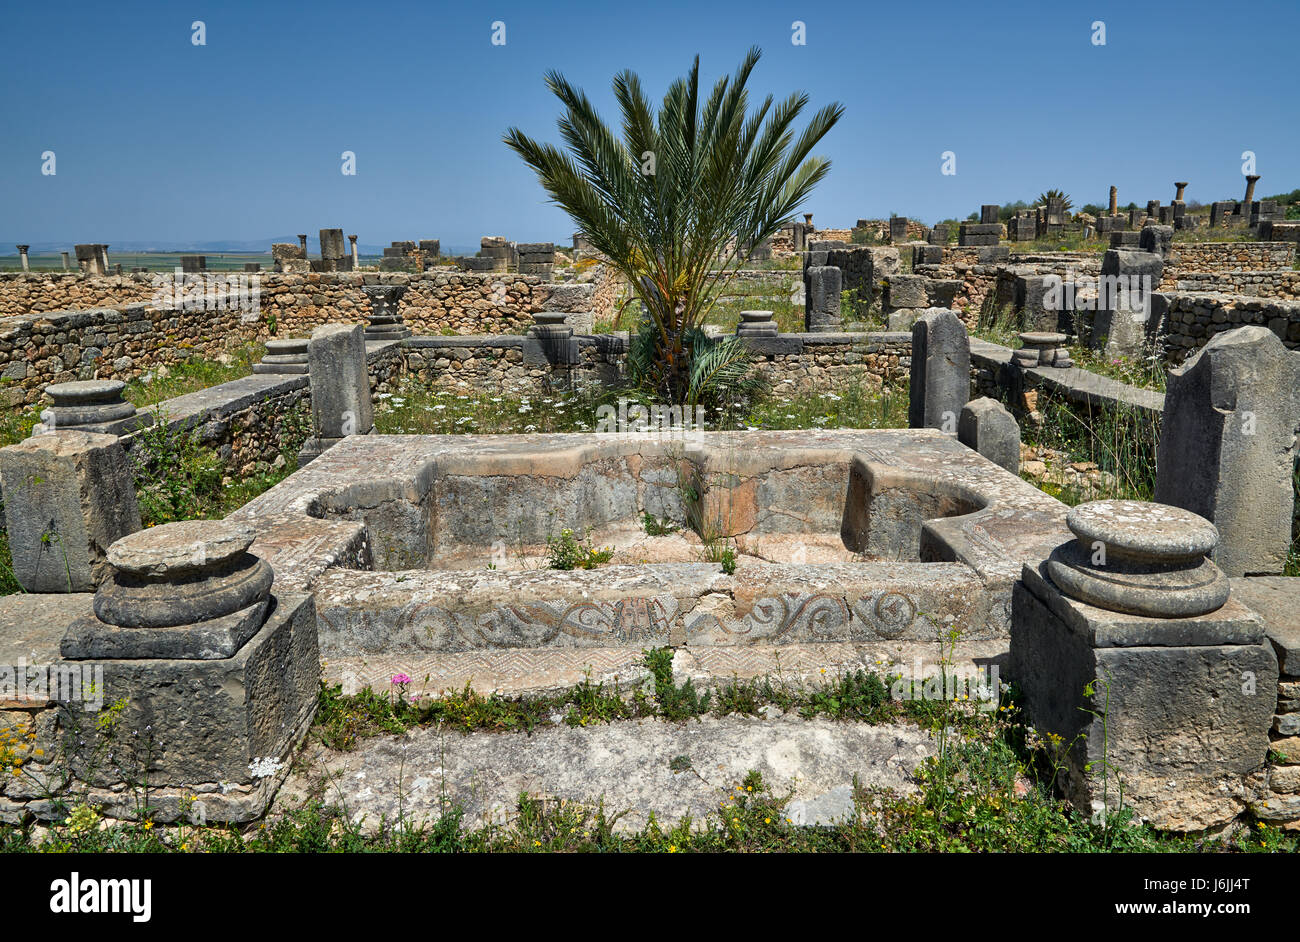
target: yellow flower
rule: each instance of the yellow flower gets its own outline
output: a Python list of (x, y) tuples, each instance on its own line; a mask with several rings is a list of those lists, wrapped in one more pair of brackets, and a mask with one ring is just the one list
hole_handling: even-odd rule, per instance
[(677, 851), (677, 846), (675, 845), (671, 845), (669, 849), (669, 853), (676, 853)]
[(146, 820), (143, 825), (145, 830), (151, 830), (153, 826), (152, 820)]

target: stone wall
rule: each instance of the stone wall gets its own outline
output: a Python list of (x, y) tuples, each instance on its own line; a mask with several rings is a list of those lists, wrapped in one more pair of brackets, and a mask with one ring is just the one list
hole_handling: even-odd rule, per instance
[(261, 333), (258, 323), (248, 323), (240, 311), (162, 311), (141, 302), (115, 307), (73, 311), (56, 311), (0, 319), (0, 406), (17, 407), (37, 403), (46, 384), (96, 378), (129, 380), (156, 366), (180, 361), (197, 354), (214, 355), (236, 342), (252, 340)]
[(776, 338), (752, 340), (751, 344), (760, 358), (756, 367), (767, 376), (777, 396), (829, 393), (861, 381), (876, 389), (899, 386), (907, 382), (911, 363), (911, 334), (904, 332), (872, 332), (868, 333), (820, 333), (781, 335)]
[[(223, 295), (214, 295), (199, 310), (156, 306), (149, 274), (94, 279), (78, 275), (36, 275), (0, 276), (0, 309), (33, 308), (38, 312), (0, 318), (0, 406), (16, 407), (38, 403), (45, 384), (95, 378), (129, 380), (156, 366), (178, 362), (195, 355), (214, 356), (234, 343), (274, 337), (305, 336), (327, 322), (365, 322), (370, 305), (361, 291), (362, 284), (403, 283), (409, 286), (399, 309), (414, 333), (519, 332), (532, 323), (532, 313), (543, 309), (552, 286), (533, 276), (430, 272), (420, 276), (366, 273), (262, 274), (254, 309), (229, 309)], [(68, 311), (60, 305), (115, 296), (115, 306)], [(120, 300), (135, 295), (145, 296), (128, 304)]]
[[(306, 375), (256, 374), (162, 402), (147, 410), (155, 415), (155, 426), (121, 437), (122, 444), (136, 461), (148, 461), (165, 424), (168, 437), (191, 434), (198, 443), (215, 450), (227, 475), (243, 477), (282, 468), (287, 456), (294, 457), (312, 431), (310, 378)], [(396, 391), (408, 367), (401, 344), (371, 345), (366, 354), (372, 394)]]
[(360, 273), (283, 274), (263, 277), (261, 306), (264, 321), (274, 318), (279, 336), (305, 336), (322, 324), (340, 322), (365, 322), (370, 305), (361, 290), (363, 284), (406, 284), (408, 288), (398, 308), (411, 330), (417, 334), (461, 333), (506, 333), (524, 329), (532, 323), (531, 314), (544, 308), (550, 286), (537, 276), (504, 273), (428, 272), (419, 275)]
[(1162, 288), (1172, 288), (1176, 279), (1186, 272), (1216, 272), (1251, 271), (1293, 268), (1296, 260), (1296, 243), (1287, 242), (1175, 242), (1170, 245)]
[(1177, 365), (1201, 348), (1215, 334), (1245, 325), (1260, 325), (1268, 327), (1291, 349), (1300, 349), (1300, 301), (1226, 295), (1222, 294), (1168, 294), (1169, 306), (1161, 326), (1166, 362), (1171, 365)]
[(1172, 289), (1182, 292), (1208, 292), (1285, 299), (1300, 299), (1300, 271), (1284, 270), (1259, 270), (1212, 272), (1177, 272), (1172, 279)]
[[(405, 370), (430, 386), (530, 396), (568, 385), (592, 382), (611, 384), (623, 374), (627, 340), (624, 333), (575, 337), (577, 360), (566, 366), (562, 355), (529, 338), (520, 336), (416, 337), (404, 342)], [(757, 365), (779, 393), (803, 395), (864, 380), (872, 387), (905, 383), (910, 367), (911, 335), (903, 332), (784, 334), (774, 338), (751, 338), (750, 345), (758, 358)]]

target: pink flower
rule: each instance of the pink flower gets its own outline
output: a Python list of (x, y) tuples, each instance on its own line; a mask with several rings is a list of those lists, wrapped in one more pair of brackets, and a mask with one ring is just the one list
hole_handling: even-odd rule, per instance
[(392, 685), (406, 685), (412, 683), (411, 677), (403, 673), (399, 673), (392, 676), (391, 681)]

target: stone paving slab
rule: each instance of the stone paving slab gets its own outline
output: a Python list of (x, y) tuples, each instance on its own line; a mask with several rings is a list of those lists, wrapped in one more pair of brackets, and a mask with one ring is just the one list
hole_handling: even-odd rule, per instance
[(60, 643), (69, 625), (74, 621), (92, 614), (93, 593), (20, 593), (0, 597), (0, 665), (13, 665), (21, 658), (29, 664), (51, 664), (60, 658)]
[(271, 813), (288, 811), (315, 797), (341, 808), (365, 829), (377, 829), (381, 818), (419, 822), (437, 818), (446, 801), (464, 809), (463, 828), (504, 822), (513, 816), (520, 794), (593, 806), (602, 799), (607, 813), (628, 812), (614, 826), (620, 833), (643, 828), (652, 812), (661, 823), (674, 825), (688, 815), (698, 828), (726, 801), (750, 769), (759, 771), (775, 795), (794, 794), (786, 814), (795, 824), (829, 824), (853, 814), (852, 786), (910, 792), (914, 768), (935, 750), (929, 734), (910, 724), (872, 725), (784, 716), (773, 710), (770, 718), (710, 717), (678, 723), (655, 720), (628, 721), (576, 729), (561, 725), (535, 730), (532, 734), (479, 732), (468, 734), (424, 728), (399, 736), (367, 740), (351, 753), (338, 753), (317, 745), (307, 747), (276, 799)]
[(1259, 614), (1264, 622), (1265, 631), (1278, 654), (1280, 671), (1285, 675), (1300, 676), (1300, 578), (1277, 576), (1234, 578), (1230, 579), (1232, 596)]

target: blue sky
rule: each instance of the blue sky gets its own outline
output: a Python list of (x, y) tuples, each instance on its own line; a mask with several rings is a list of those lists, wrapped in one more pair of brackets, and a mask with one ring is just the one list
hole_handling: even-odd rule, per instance
[[(101, 2), (9, 3), (0, 31), (0, 78), (6, 91), (0, 153), (0, 237), (23, 242), (254, 239), (308, 231), (338, 225), (368, 244), (439, 237), (447, 247), (472, 245), (489, 233), (518, 240), (567, 239), (574, 226), (545, 197), (534, 176), (500, 140), (509, 125), (554, 141), (557, 104), (541, 83), (544, 71), (556, 67), (591, 94), (608, 118), (616, 117), (609, 82), (621, 68), (636, 70), (654, 99), (699, 55), (708, 82), (731, 70), (752, 43), (765, 50), (751, 83), (752, 97), (804, 89), (814, 108), (838, 99), (846, 115), (818, 149), (834, 166), (806, 207), (823, 227), (896, 212), (931, 222), (1061, 186), (1080, 204), (1105, 201), (1109, 184), (1119, 185), (1121, 202), (1172, 199), (1174, 179), (1189, 180), (1188, 200), (1241, 197), (1243, 150), (1255, 151), (1262, 195), (1300, 187), (1300, 143), (1294, 58), (1285, 49), (1300, 32), (1300, 3), (900, 2), (588, 3), (454, 3)], [(42, 152), (56, 152), (57, 175), (41, 175)], [(356, 153), (356, 176), (339, 172), (345, 149)], [(791, 44), (793, 21), (806, 23), (806, 46)], [(955, 152), (957, 174), (941, 175), (941, 154)], [(491, 44), (492, 22), (506, 23), (506, 45)], [(190, 42), (195, 19), (206, 24), (206, 46)], [(1106, 46), (1092, 44), (1092, 22), (1105, 22)]]

